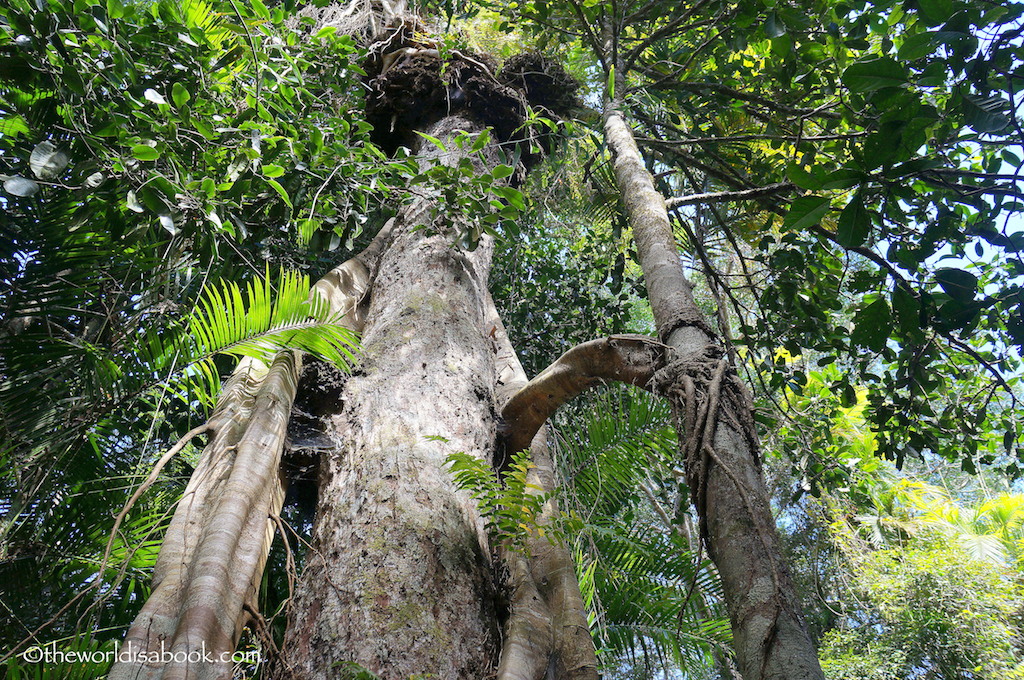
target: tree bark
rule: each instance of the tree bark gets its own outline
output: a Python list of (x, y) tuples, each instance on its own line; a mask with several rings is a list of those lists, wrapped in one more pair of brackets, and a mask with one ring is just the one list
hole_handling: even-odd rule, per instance
[[(300, 354), (289, 351), (280, 353), (269, 365), (249, 357), (242, 360), (225, 384), (208, 428), (213, 433), (178, 505), (162, 545), (154, 571), (153, 590), (128, 632), (109, 680), (230, 679), (233, 669), (231, 657), (248, 616), (243, 607), (253, 604), (274, 534), (273, 517), (279, 513), (284, 495), (280, 471), (281, 456), (301, 364)], [(359, 303), (368, 281), (368, 268), (387, 233), (387, 227), (363, 253), (336, 268), (315, 285), (313, 294), (322, 296), (348, 327), (358, 331), (363, 319)]]
[(635, 240), (655, 320), (662, 340), (676, 351), (676, 359), (662, 376), (662, 387), (672, 398), (686, 463), (689, 486), (701, 520), (701, 532), (721, 576), (740, 669), (745, 680), (823, 679), (813, 644), (802, 621), (800, 603), (783, 559), (756, 450), (757, 444), (748, 393), (722, 358), (725, 351), (692, 298), (692, 287), (684, 274), (664, 202), (643, 162), (618, 101), (608, 101), (604, 113), (605, 138), (613, 155), (615, 178)]
[[(422, 198), (397, 216), (394, 238), (383, 254), (372, 289), (360, 368), (345, 384), (342, 406), (328, 426), (336, 447), (322, 458), (318, 508), (311, 556), (299, 582), (284, 646), (287, 676), (306, 679), (339, 678), (338, 668), (356, 664), (387, 680), (412, 677), (481, 678), (493, 672), (499, 646), (489, 545), (475, 503), (456, 488), (444, 464), (449, 452), (461, 451), (489, 459), (495, 437), (492, 384), (493, 360), (484, 331), (486, 279), (491, 253), (490, 239), (484, 237), (472, 253), (454, 246), (457, 234), (439, 218), (442, 205)], [(465, 119), (449, 116), (426, 132), (449, 143), (456, 130), (479, 131), (483, 126)], [(459, 161), (455, 153), (442, 154), (431, 146), (428, 158), (450, 163)]]

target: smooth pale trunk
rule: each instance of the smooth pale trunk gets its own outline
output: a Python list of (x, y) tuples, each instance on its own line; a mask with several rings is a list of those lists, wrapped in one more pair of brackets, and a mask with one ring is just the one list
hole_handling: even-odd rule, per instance
[[(744, 680), (821, 680), (823, 676), (816, 652), (801, 618), (801, 606), (782, 556), (763, 477), (751, 440), (728, 418), (720, 418), (711, 438), (703, 513), (707, 529), (708, 550), (720, 573), (733, 631), (736, 654)], [(616, 105), (611, 103), (605, 113), (605, 137), (614, 157), (616, 182), (634, 235), (654, 317), (663, 341), (674, 348), (679, 359), (700, 356), (708, 346), (721, 347), (693, 299), (689, 281), (685, 278), (664, 202), (645, 166), (630, 129)], [(686, 441), (680, 404), (675, 403), (682, 441)], [(741, 420), (751, 418), (749, 412), (733, 414)]]

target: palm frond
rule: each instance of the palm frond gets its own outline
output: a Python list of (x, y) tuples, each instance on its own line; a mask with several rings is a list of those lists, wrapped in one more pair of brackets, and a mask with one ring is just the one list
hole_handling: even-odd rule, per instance
[(159, 338), (148, 337), (145, 346), (152, 356), (166, 358), (175, 352), (183, 374), (189, 379), (204, 378), (209, 383), (207, 395), (215, 395), (219, 384), (214, 381), (213, 357), (220, 353), (238, 357), (247, 356), (268, 362), (276, 352), (292, 349), (307, 353), (347, 370), (356, 360), (357, 335), (343, 324), (340, 315), (334, 312), (323, 298), (311, 294), (309, 278), (304, 274), (282, 270), (275, 291), (268, 276), (248, 282), (244, 297), (240, 285), (227, 281), (207, 287), (187, 322), (187, 342), (160, 343)]
[(575, 413), (571, 424), (560, 425), (559, 456), (565, 482), (564, 503), (567, 510), (583, 517), (583, 532), (576, 549), (581, 591), (590, 610), (599, 646), (617, 660), (642, 654), (648, 661), (655, 657), (664, 669), (709, 664), (712, 652), (728, 646), (732, 635), (722, 604), (721, 584), (711, 562), (696, 555), (670, 513), (686, 512), (688, 492), (676, 475), (677, 439), (666, 405), (647, 395), (623, 390), (609, 390)]

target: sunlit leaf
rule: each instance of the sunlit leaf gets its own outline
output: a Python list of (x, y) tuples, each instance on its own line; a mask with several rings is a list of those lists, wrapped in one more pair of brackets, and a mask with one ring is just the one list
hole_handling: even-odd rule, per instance
[(69, 156), (49, 141), (44, 141), (35, 146), (31, 154), (29, 161), (30, 168), (37, 178), (44, 180), (55, 180), (69, 164)]
[(10, 177), (5, 180), (3, 185), (6, 192), (12, 195), (22, 197), (30, 197), (34, 195), (38, 192), (40, 187), (35, 181), (19, 176)]

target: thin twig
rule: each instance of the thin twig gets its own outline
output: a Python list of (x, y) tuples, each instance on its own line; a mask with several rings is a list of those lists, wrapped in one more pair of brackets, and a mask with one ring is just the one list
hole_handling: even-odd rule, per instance
[(666, 199), (666, 206), (668, 210), (687, 205), (755, 199), (795, 189), (795, 185), (789, 182), (780, 182), (745, 190), (737, 191), (707, 192)]
[(124, 519), (144, 492), (151, 487), (166, 464), (195, 437), (212, 429), (208, 422), (189, 431), (157, 461), (147, 478), (133, 494), (125, 504), (115, 519), (114, 525), (111, 531), (98, 572), (102, 574), (105, 569), (118, 531)]

